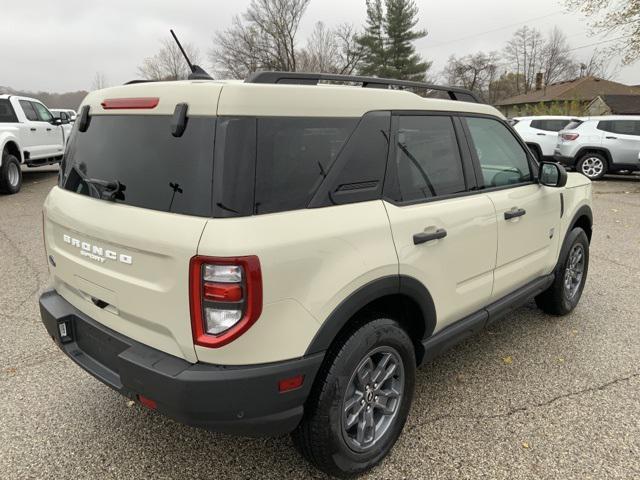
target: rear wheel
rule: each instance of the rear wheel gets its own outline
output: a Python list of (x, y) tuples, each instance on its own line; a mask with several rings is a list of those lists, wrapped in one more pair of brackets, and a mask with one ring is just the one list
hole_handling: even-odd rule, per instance
[(580, 159), (577, 165), (577, 171), (578, 171), (592, 180), (597, 180), (602, 178), (607, 173), (607, 161), (601, 154), (593, 153), (588, 153)]
[(12, 194), (16, 193), (20, 190), (22, 182), (22, 174), (19, 161), (14, 155), (5, 153), (2, 158), (2, 164), (0, 167), (0, 193)]
[(561, 257), (555, 271), (555, 279), (552, 285), (544, 292), (536, 297), (536, 303), (544, 312), (554, 315), (565, 315), (572, 311), (579, 301), (586, 281), (589, 262), (589, 241), (585, 232), (580, 228), (574, 228), (567, 237), (561, 253)]
[(321, 470), (329, 474), (344, 477), (358, 474), (374, 466), (382, 460), (392, 448), (401, 432), (407, 417), (413, 394), (416, 363), (412, 341), (398, 323), (391, 319), (378, 318), (357, 328), (329, 351), (305, 408), (305, 417), (292, 436), (295, 445), (308, 460)]

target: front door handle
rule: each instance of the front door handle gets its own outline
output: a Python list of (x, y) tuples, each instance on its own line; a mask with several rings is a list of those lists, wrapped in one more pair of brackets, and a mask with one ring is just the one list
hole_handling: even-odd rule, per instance
[(606, 136), (606, 139), (609, 139), (613, 140), (617, 139), (617, 137), (611, 136)]
[(414, 245), (418, 245), (424, 243), (434, 240), (445, 238), (447, 235), (447, 231), (441, 227), (434, 232), (427, 233), (429, 232), (423, 232), (413, 235), (413, 239)]
[(546, 134), (544, 133), (537, 133), (538, 136), (546, 136)]
[(50, 128), (46, 128), (47, 131), (51, 131), (53, 129)]
[(29, 131), (35, 132), (36, 130), (37, 129), (33, 127), (29, 129), (31, 130)]
[(523, 216), (526, 214), (526, 210), (524, 209), (514, 207), (514, 208), (508, 211), (504, 212), (504, 216), (505, 220), (509, 220), (515, 218)]

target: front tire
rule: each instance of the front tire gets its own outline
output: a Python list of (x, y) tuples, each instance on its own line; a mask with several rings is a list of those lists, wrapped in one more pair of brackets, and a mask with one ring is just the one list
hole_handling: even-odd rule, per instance
[(578, 162), (576, 170), (592, 180), (599, 180), (607, 173), (608, 167), (607, 161), (603, 155), (594, 153), (586, 153)]
[(0, 193), (11, 194), (15, 194), (20, 190), (22, 183), (22, 174), (19, 161), (13, 154), (5, 153), (2, 158), (2, 164), (0, 167)]
[(413, 344), (405, 330), (395, 320), (378, 318), (353, 330), (329, 350), (306, 405), (304, 418), (292, 436), (295, 446), (315, 466), (326, 473), (341, 477), (353, 476), (368, 470), (380, 462), (392, 448), (403, 429), (411, 403), (414, 389), (416, 362)]
[(568, 314), (575, 308), (581, 297), (587, 277), (589, 261), (589, 240), (585, 232), (580, 228), (574, 228), (569, 234), (566, 239), (561, 252), (561, 257), (555, 271), (555, 280), (549, 288), (535, 298), (536, 304), (546, 313), (559, 316)]

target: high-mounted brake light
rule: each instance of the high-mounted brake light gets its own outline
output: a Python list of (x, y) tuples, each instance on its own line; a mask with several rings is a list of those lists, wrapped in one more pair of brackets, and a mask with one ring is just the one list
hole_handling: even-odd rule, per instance
[(565, 133), (561, 135), (561, 136), (563, 140), (571, 141), (576, 140), (579, 136), (579, 134), (577, 133)]
[(234, 257), (216, 257), (194, 256), (190, 263), (190, 304), (193, 339), (196, 345), (211, 348), (218, 348), (231, 342), (247, 331), (255, 323), (262, 311), (262, 280), (259, 260), (257, 256)]
[(101, 106), (106, 110), (113, 109), (153, 109), (159, 104), (159, 98), (155, 97), (141, 97), (139, 98), (122, 98), (106, 99), (101, 102)]

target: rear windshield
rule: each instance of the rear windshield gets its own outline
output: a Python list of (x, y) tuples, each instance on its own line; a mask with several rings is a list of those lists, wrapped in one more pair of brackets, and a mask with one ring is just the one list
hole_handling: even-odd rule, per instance
[(60, 184), (62, 188), (83, 195), (133, 206), (168, 212), (207, 217), (211, 215), (212, 206), (212, 178), (215, 126), (215, 118), (191, 117), (182, 136), (176, 138), (171, 134), (171, 116), (106, 115), (92, 116), (87, 130), (81, 133), (77, 128), (71, 137), (63, 160)]
[(0, 123), (17, 123), (17, 118), (13, 109), (8, 99), (0, 99)]

